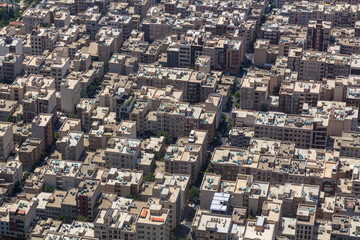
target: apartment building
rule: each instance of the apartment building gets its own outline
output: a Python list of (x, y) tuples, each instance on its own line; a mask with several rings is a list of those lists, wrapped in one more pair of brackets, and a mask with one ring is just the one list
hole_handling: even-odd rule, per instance
[(307, 148), (312, 147), (319, 148), (326, 145), (328, 135), (327, 128), (328, 128), (327, 121), (317, 118), (311, 117), (307, 117), (292, 115), (287, 116), (281, 113), (268, 112), (264, 114), (260, 113), (255, 121), (254, 125), (255, 129), (254, 134), (255, 137), (267, 137), (284, 141), (290, 141), (295, 142), (297, 147), (302, 147)]
[(149, 43), (145, 41), (140, 41), (126, 40), (121, 48), (121, 51), (133, 57), (137, 58), (139, 62), (144, 63), (145, 57), (145, 53), (147, 52), (149, 45)]
[(328, 21), (318, 20), (310, 20), (307, 29), (306, 49), (308, 49), (318, 51), (322, 51), (326, 52), (330, 43), (330, 42), (331, 29), (332, 23)]
[(10, 89), (10, 100), (17, 101), (21, 104), (23, 100), (26, 92), (29, 91), (33, 90), (50, 89), (55, 89), (55, 80), (51, 77), (45, 77), (41, 75), (34, 75), (30, 74), (29, 76), (25, 77), (19, 77), (11, 84)]
[(104, 135), (105, 130), (105, 126), (103, 125), (99, 125), (99, 122), (95, 122), (92, 124), (92, 128), (87, 135), (87, 139), (88, 143), (87, 150), (94, 151), (95, 151), (98, 149), (104, 149), (106, 146), (107, 140), (106, 135)]
[(189, 144), (185, 146), (170, 145), (167, 149), (164, 159), (165, 159), (165, 171), (170, 173), (177, 174), (183, 174), (190, 175), (190, 179), (192, 183), (196, 183), (195, 182), (200, 171), (202, 159), (201, 161), (202, 150), (200, 146)]
[(211, 203), (215, 193), (220, 191), (221, 186), (221, 176), (216, 174), (210, 173), (206, 173), (203, 178), (200, 188), (200, 208), (203, 209), (210, 209)]
[(304, 204), (299, 204), (296, 217), (296, 239), (312, 239), (313, 235), (314, 226), (316, 213), (316, 205)]
[(79, 119), (66, 118), (64, 122), (60, 128), (58, 132), (59, 132), (59, 137), (62, 138), (67, 135), (69, 131), (81, 131), (81, 120)]
[(169, 210), (164, 208), (158, 204), (150, 204), (149, 206), (143, 207), (140, 211), (139, 216), (136, 221), (137, 239), (144, 239), (149, 236), (160, 240), (164, 240), (169, 238)]
[(244, 240), (257, 239), (265, 240), (266, 239), (275, 239), (275, 232), (276, 234), (275, 228), (275, 224), (268, 221), (266, 217), (258, 216), (257, 215), (256, 219), (248, 219), (247, 223), (246, 224), (246, 229), (244, 235)]
[(109, 61), (109, 71), (112, 73), (118, 73), (124, 75), (129, 75), (130, 73), (135, 72), (138, 68), (138, 57), (135, 57), (127, 54), (119, 53), (114, 53), (111, 57)]
[(55, 114), (56, 112), (56, 99), (55, 90), (51, 89), (42, 89), (38, 90), (31, 90), (26, 92), (24, 96), (23, 103), (23, 113), (25, 121), (25, 122), (29, 122), (33, 120), (38, 114)]
[(112, 168), (107, 171), (108, 175), (105, 179), (101, 180), (106, 183), (102, 185), (101, 192), (110, 193), (122, 197), (134, 196), (138, 196), (139, 191), (141, 186), (143, 182), (143, 172), (135, 170), (120, 170), (117, 168)]
[(296, 218), (297, 213), (299, 204), (316, 204), (321, 201), (321, 196), (322, 192), (320, 190), (320, 186), (314, 185), (303, 184), (293, 183), (286, 183), (283, 185), (270, 186), (269, 192), (272, 192), (268, 197), (269, 201), (275, 202), (282, 201), (281, 210), (281, 216), (286, 217)]
[[(150, 105), (147, 101), (136, 100), (135, 104), (134, 103), (133, 107), (129, 113), (129, 119), (132, 121), (136, 122), (137, 133), (139, 136), (143, 134), (146, 129), (146, 116), (148, 113), (150, 108), (149, 104)], [(136, 99), (136, 97), (131, 97), (134, 98)]]
[(52, 159), (44, 168), (43, 181), (45, 185), (55, 188), (59, 188), (65, 190), (72, 188), (78, 187), (79, 183), (84, 179), (84, 175), (79, 173), (82, 166), (82, 162), (76, 162), (61, 160)]
[(12, 123), (2, 122), (0, 124), (0, 137), (1, 141), (0, 148), (0, 159), (1, 161), (5, 161), (9, 156), (12, 151), (13, 151), (14, 147), (13, 128)]
[(308, 51), (304, 51), (300, 60), (299, 69), (299, 79), (302, 80), (310, 80), (321, 81), (324, 76), (325, 76), (325, 72), (326, 54), (322, 52)]
[(22, 46), (23, 48), (22, 40), (19, 38), (11, 36), (4, 36), (0, 38), (0, 54), (1, 56), (5, 56), (8, 53), (13, 53), (22, 54), (23, 52)]
[(54, 16), (54, 26), (58, 28), (67, 27), (70, 25), (70, 14), (72, 14), (68, 11), (57, 11)]
[(72, 61), (73, 66), (73, 70), (76, 71), (87, 71), (91, 66), (91, 55), (87, 53), (83, 53), (79, 51), (77, 52), (76, 52)]
[(207, 164), (207, 153), (209, 140), (208, 139), (208, 134), (206, 130), (195, 129), (191, 131), (188, 137), (178, 137), (176, 144), (180, 146), (192, 145), (196, 145), (200, 147), (201, 147), (201, 157), (200, 155), (201, 166), (203, 166), (206, 162)]
[(88, 131), (91, 129), (91, 119), (92, 113), (95, 109), (96, 108), (96, 104), (95, 100), (83, 98), (80, 101), (80, 103), (76, 105), (76, 111), (79, 119), (81, 119), (82, 128)]
[(298, 82), (287, 83), (283, 83), (280, 88), (279, 97), (279, 111), (287, 113), (296, 114), (300, 114), (303, 110), (304, 105), (311, 107), (315, 107), (320, 99), (321, 89), (321, 83), (310, 82), (296, 81)]
[(107, 147), (105, 150), (105, 163), (106, 167), (110, 168), (112, 167), (119, 168), (136, 169), (136, 159), (138, 158), (141, 151), (141, 140), (137, 139), (121, 138), (114, 138), (109, 139)]
[(135, 225), (136, 215), (128, 212), (120, 211), (113, 204), (112, 207), (106, 210), (100, 210), (94, 222), (95, 234), (94, 234), (96, 238), (104, 240), (109, 238), (114, 239), (123, 239), (136, 240), (136, 227)]
[(18, 161), (13, 160), (2, 164), (0, 170), (1, 187), (6, 189), (9, 194), (11, 194), (13, 189), (16, 184), (22, 181), (23, 175), (23, 167), (22, 163)]
[[(0, 121), (4, 122), (7, 121), (9, 116), (13, 116), (13, 115), (15, 111), (18, 106), (18, 102), (17, 101), (13, 101), (4, 99), (1, 99), (0, 102)], [(16, 117), (15, 115), (14, 117)]]
[(240, 104), (242, 109), (263, 110), (266, 105), (266, 101), (269, 95), (269, 78), (266, 76), (252, 77), (254, 76), (244, 76), (242, 80), (240, 91)]
[(13, 203), (7, 206), (9, 214), (9, 218), (8, 221), (10, 233), (10, 237), (15, 238), (26, 238), (26, 233), (30, 228), (31, 224), (33, 224), (36, 218), (36, 207), (38, 203), (35, 199), (35, 201), (22, 200), (18, 199), (16, 203)]
[(101, 16), (99, 8), (96, 6), (92, 7), (91, 7), (83, 9), (84, 13), (82, 14), (84, 19), (85, 19), (86, 33), (93, 39), (98, 31), (101, 25), (99, 23)]
[(328, 136), (336, 136), (340, 137), (344, 131), (356, 131), (358, 118), (359, 114), (358, 115), (358, 110), (356, 107), (346, 106), (347, 104), (345, 102), (327, 101), (318, 101), (317, 107), (309, 107), (305, 105), (303, 109), (302, 115), (304, 115), (316, 117), (320, 117), (328, 120)]
[(80, 182), (79, 186), (78, 187), (78, 191), (76, 197), (77, 214), (85, 217), (91, 221), (95, 220), (96, 216), (96, 211), (95, 206), (97, 201), (101, 194), (100, 180), (89, 179), (85, 179), (85, 181)]
[(129, 37), (134, 27), (134, 20), (132, 16), (113, 14), (114, 13), (110, 13), (104, 17), (100, 19), (99, 24), (100, 25), (111, 27), (118, 29), (122, 29), (122, 35), (123, 37), (122, 42), (125, 42)]
[(155, 176), (155, 182), (152, 188), (152, 194), (151, 196), (159, 198), (162, 190), (165, 187), (180, 187), (181, 200), (180, 203), (180, 217), (183, 216), (184, 211), (186, 206), (187, 206), (189, 193), (190, 183), (190, 176), (188, 175), (172, 174), (164, 172), (158, 172)]
[(84, 136), (83, 132), (79, 131), (80, 132), (73, 131), (69, 131), (66, 136), (62, 137), (61, 139), (57, 140), (56, 144), (58, 151), (62, 153), (61, 154), (63, 160), (69, 160), (78, 161), (81, 157), (84, 151)]
[(117, 136), (121, 137), (126, 138), (136, 139), (137, 134), (136, 133), (136, 122), (127, 120), (122, 120), (119, 127), (117, 130)]
[(102, 58), (101, 53), (104, 49), (100, 45), (103, 45), (105, 39), (113, 39), (112, 47), (112, 49), (110, 49), (110, 52), (115, 53), (119, 53), (121, 48), (121, 44), (123, 43), (123, 33), (122, 29), (110, 27), (101, 27), (95, 37), (95, 40), (99, 43), (99, 56), (101, 60)]
[(56, 43), (59, 37), (59, 33), (57, 32), (55, 28), (44, 28), (36, 29), (35, 27), (35, 29), (31, 31), (30, 37), (31, 41), (31, 45), (32, 55), (42, 55), (45, 50), (52, 51), (54, 50), (55, 46)]
[(159, 203), (163, 208), (168, 209), (169, 209), (169, 216), (168, 214), (169, 222), (169, 229), (175, 229), (178, 224), (180, 223), (181, 209), (181, 187), (171, 186), (170, 187), (166, 187), (162, 188), (160, 194)]
[(340, 215), (336, 214), (338, 215), (333, 215), (331, 223), (331, 239), (354, 239), (358, 238), (359, 235), (357, 230), (358, 230), (360, 226), (359, 222), (356, 217), (355, 219), (349, 216), (344, 215)]
[(230, 146), (239, 147), (245, 147), (249, 146), (250, 141), (254, 134), (253, 130), (251, 128), (241, 127), (233, 127), (229, 132), (229, 140)]
[(340, 149), (340, 153), (342, 156), (351, 157), (358, 157), (360, 153), (360, 149), (359, 151), (360, 145), (358, 139), (360, 136), (356, 133), (358, 132), (347, 131), (343, 131), (342, 134), (341, 139), (340, 139), (338, 144)]
[(233, 227), (232, 219), (231, 216), (217, 214), (213, 214), (207, 211), (198, 210), (195, 215), (194, 219), (192, 223), (192, 234), (195, 239), (229, 239), (231, 235), (231, 230)]
[(166, 37), (167, 35), (171, 30), (171, 26), (174, 21), (175, 21), (174, 17), (170, 16), (159, 16), (161, 17), (144, 18), (142, 22), (141, 23), (141, 29), (144, 33), (144, 40), (147, 41), (153, 41), (156, 39), (160, 39)]
[(161, 101), (181, 102), (183, 101), (183, 91), (176, 90), (173, 86), (169, 85), (164, 88), (159, 88), (146, 86), (142, 86), (140, 90), (134, 90), (134, 94), (138, 100), (146, 101), (149, 103), (149, 107), (151, 111), (155, 111), (159, 108)]
[(61, 83), (60, 87), (61, 99), (61, 110), (64, 112), (69, 113), (74, 112), (75, 108), (75, 107), (80, 101), (80, 91), (81, 93), (80, 83), (78, 80), (70, 79), (66, 79), (65, 81)]
[(52, 64), (45, 64), (45, 69), (43, 74), (46, 76), (50, 76), (54, 78), (55, 80), (55, 87), (57, 91), (60, 91), (60, 86), (63, 80), (68, 73), (70, 69), (70, 59), (65, 52), (67, 52), (67, 48), (56, 48), (53, 54), (51, 54), (47, 57), (47, 61), (48, 61)]
[(192, 130), (197, 129), (208, 130), (208, 140), (211, 141), (214, 139), (214, 132), (216, 124), (217, 114), (216, 112), (209, 111), (205, 110), (203, 106), (194, 106), (184, 102), (173, 103), (171, 102), (163, 101), (160, 105), (158, 110), (149, 112), (146, 119), (147, 123), (146, 129), (155, 133), (162, 131), (166, 131), (173, 136), (188, 136)]
[(18, 152), (20, 162), (22, 162), (24, 167), (31, 168), (40, 160), (44, 149), (45, 148), (43, 140), (38, 138), (28, 138), (21, 146)]
[(196, 59), (195, 66), (195, 71), (197, 71), (205, 73), (209, 73), (211, 70), (211, 57), (209, 56), (200, 56)]
[(4, 57), (2, 62), (1, 69), (1, 77), (6, 80), (10, 82), (15, 81), (16, 77), (23, 73), (23, 62), (24, 56), (23, 54), (11, 53), (7, 53)]
[(360, 193), (360, 167), (358, 166), (354, 166), (353, 172), (352, 175), (352, 186), (351, 190), (352, 194), (357, 195), (359, 195)]
[(44, 142), (45, 148), (52, 145), (54, 138), (54, 122), (53, 115), (51, 114), (43, 114), (41, 113), (32, 120), (32, 137), (39, 138), (43, 140)]
[(39, 24), (39, 25), (50, 24), (51, 22), (51, 14), (49, 10), (40, 8), (28, 8), (22, 15), (26, 32), (29, 33)]

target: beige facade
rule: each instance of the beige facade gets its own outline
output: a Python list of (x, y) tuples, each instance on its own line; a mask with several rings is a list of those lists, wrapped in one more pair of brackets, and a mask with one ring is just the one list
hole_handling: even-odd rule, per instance
[(0, 125), (0, 137), (2, 145), (1, 143), (0, 147), (0, 160), (5, 161), (13, 150), (14, 148), (13, 131), (13, 127), (11, 123), (3, 122), (1, 122)]

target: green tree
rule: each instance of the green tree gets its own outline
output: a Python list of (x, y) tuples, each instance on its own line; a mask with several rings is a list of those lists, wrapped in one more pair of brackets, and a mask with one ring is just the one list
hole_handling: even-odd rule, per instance
[(200, 193), (199, 194), (199, 190), (196, 186), (192, 186), (189, 191), (189, 201), (193, 203), (195, 203), (198, 198)]
[(61, 215), (56, 219), (59, 220), (66, 224), (71, 224), (72, 221), (71, 220), (68, 216), (65, 216)]
[(84, 93), (81, 93), (81, 98), (88, 98), (88, 94), (86, 92), (82, 92)]
[(172, 143), (173, 139), (169, 133), (167, 132), (161, 131), (163, 132), (159, 132), (157, 135), (157, 137), (159, 137), (164, 136), (165, 138), (165, 144), (170, 145)]
[(14, 120), (13, 116), (10, 114), (7, 116), (7, 122), (13, 122)]
[(47, 185), (45, 185), (44, 190), (46, 192), (50, 193), (54, 192), (55, 188)]
[(31, 172), (25, 171), (24, 170), (23, 177), (23, 181), (25, 181), (31, 174)]
[(55, 131), (54, 136), (55, 140), (58, 140), (60, 136), (58, 131)]
[(126, 198), (128, 198), (132, 199), (136, 201), (140, 201), (140, 198), (138, 196), (130, 195)]
[(144, 181), (149, 182), (154, 182), (155, 180), (155, 175), (152, 173), (147, 174), (144, 178)]
[(24, 114), (19, 113), (21, 114), (17, 114), (17, 119), (20, 121), (24, 120), (23, 115)]
[(77, 118), (74, 112), (72, 112), (69, 114), (69, 118)]
[(227, 130), (228, 132), (232, 129), (233, 125), (232, 123), (232, 119), (229, 119), (228, 122), (227, 126)]
[(233, 96), (235, 97), (233, 98), (240, 99), (240, 90), (238, 90)]
[(81, 215), (78, 215), (77, 220), (80, 221), (84, 221), (82, 222), (87, 221), (87, 218)]

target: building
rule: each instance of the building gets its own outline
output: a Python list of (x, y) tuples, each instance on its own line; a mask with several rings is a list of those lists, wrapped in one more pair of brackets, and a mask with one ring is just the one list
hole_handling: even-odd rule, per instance
[(40, 114), (32, 120), (32, 137), (39, 138), (43, 140), (45, 148), (46, 148), (52, 145), (54, 138), (54, 124), (53, 115), (51, 114)]
[(297, 209), (296, 224), (296, 228), (295, 226), (296, 232), (296, 239), (312, 239), (313, 237), (313, 233), (315, 220), (316, 212), (316, 205), (299, 204), (298, 211)]
[(107, 171), (108, 175), (106, 179), (101, 181), (105, 181), (105, 184), (102, 185), (101, 191), (107, 193), (113, 194), (117, 194), (117, 196), (124, 197), (134, 196), (138, 196), (139, 191), (141, 185), (143, 181), (143, 172), (134, 170), (120, 170), (116, 168), (112, 168)]
[(216, 214), (211, 214), (210, 212), (198, 210), (194, 219), (192, 223), (192, 233), (195, 239), (229, 239), (231, 235), (231, 230), (233, 226), (232, 220), (231, 216)]
[(61, 97), (61, 110), (64, 112), (69, 113), (74, 112), (75, 108), (75, 107), (80, 101), (80, 95), (81, 89), (79, 80), (67, 79), (65, 82), (61, 83), (60, 87)]
[(307, 35), (306, 48), (310, 50), (321, 51), (322, 51), (326, 52), (330, 42), (331, 27), (332, 23), (328, 21), (318, 20), (310, 20), (308, 25), (307, 28)]
[(7, 121), (9, 116), (10, 116), (17, 117), (13, 115), (15, 111), (18, 106), (18, 102), (16, 101), (14, 101), (2, 99), (0, 101), (0, 121), (4, 122)]
[(59, 35), (59, 33), (54, 29), (56, 28), (44, 28), (36, 29), (36, 28), (31, 31), (30, 38), (31, 36), (31, 41), (32, 55), (42, 55), (45, 50), (52, 51), (54, 50), (56, 42), (57, 42)]
[(139, 156), (141, 149), (141, 140), (137, 139), (121, 138), (111, 138), (108, 142), (107, 148), (105, 150), (105, 163), (106, 167), (110, 168), (114, 167), (119, 168), (135, 169), (136, 160)]
[(5, 161), (13, 150), (14, 148), (13, 129), (12, 123), (2, 122), (0, 124), (0, 140), (1, 138), (0, 145), (0, 159), (1, 161)]
[(164, 208), (160, 205), (156, 204), (152, 204), (147, 207), (143, 207), (140, 211), (139, 216), (136, 221), (137, 239), (142, 239), (147, 237), (145, 236), (151, 236), (155, 238), (160, 240), (164, 240), (169, 238), (169, 210)]
[(69, 160), (78, 161), (81, 157), (84, 151), (84, 136), (83, 132), (69, 131), (66, 136), (62, 137), (61, 139), (57, 140), (56, 144), (58, 151), (62, 153), (61, 154), (63, 160)]
[(164, 159), (165, 161), (165, 171), (170, 173), (177, 174), (183, 174), (190, 175), (191, 183), (195, 183), (197, 179), (198, 173), (199, 175), (202, 159), (201, 160), (202, 152), (202, 147), (197, 145), (192, 144), (188, 144), (185, 146), (170, 145), (167, 149)]
[(81, 131), (81, 120), (79, 119), (66, 118), (64, 122), (60, 128), (58, 132), (59, 132), (59, 138), (61, 138), (67, 135), (69, 131)]
[[(25, 238), (26, 234), (26, 232), (31, 229), (30, 228), (31, 224), (33, 224), (36, 218), (36, 211), (37, 201), (18, 200), (17, 202), (12, 204), (8, 206), (9, 216), (9, 224), (10, 236), (13, 238)], [(21, 223), (23, 224), (18, 224)]]
[(246, 229), (244, 235), (244, 240), (257, 239), (263, 239), (261, 240), (270, 239), (275, 239), (275, 232), (276, 234), (275, 228), (275, 224), (271, 223), (269, 223), (266, 217), (260, 217), (259, 215), (256, 219), (252, 220), (248, 219), (248, 220), (246, 224)]
[(1, 67), (1, 77), (7, 81), (10, 82), (15, 81), (16, 77), (23, 73), (24, 70), (23, 65), (24, 54), (11, 53), (7, 53), (4, 57), (0, 67)]
[(24, 167), (31, 168), (40, 160), (43, 155), (43, 151), (45, 147), (44, 145), (44, 141), (42, 139), (38, 138), (28, 138), (21, 146), (18, 152), (20, 162), (22, 162)]
[(38, 25), (50, 24), (51, 22), (51, 14), (49, 10), (40, 8), (41, 9), (33, 8), (28, 8), (23, 14), (23, 19), (25, 27), (26, 32), (29, 33)]
[(40, 114), (56, 114), (56, 91), (53, 89), (42, 89), (38, 90), (31, 90), (26, 92), (24, 96), (23, 103), (23, 110), (25, 122), (29, 122), (33, 121), (34, 118)]
[(80, 170), (83, 164), (80, 162), (63, 161), (61, 160), (51, 159), (44, 169), (43, 180), (44, 184), (49, 187), (58, 188), (65, 190), (69, 190), (71, 188), (76, 188), (84, 178), (84, 174), (80, 174)]
[(79, 104), (76, 105), (76, 111), (79, 119), (81, 119), (82, 128), (88, 131), (91, 129), (91, 118), (93, 110), (96, 108), (96, 104), (95, 100), (89, 99), (81, 99)]

